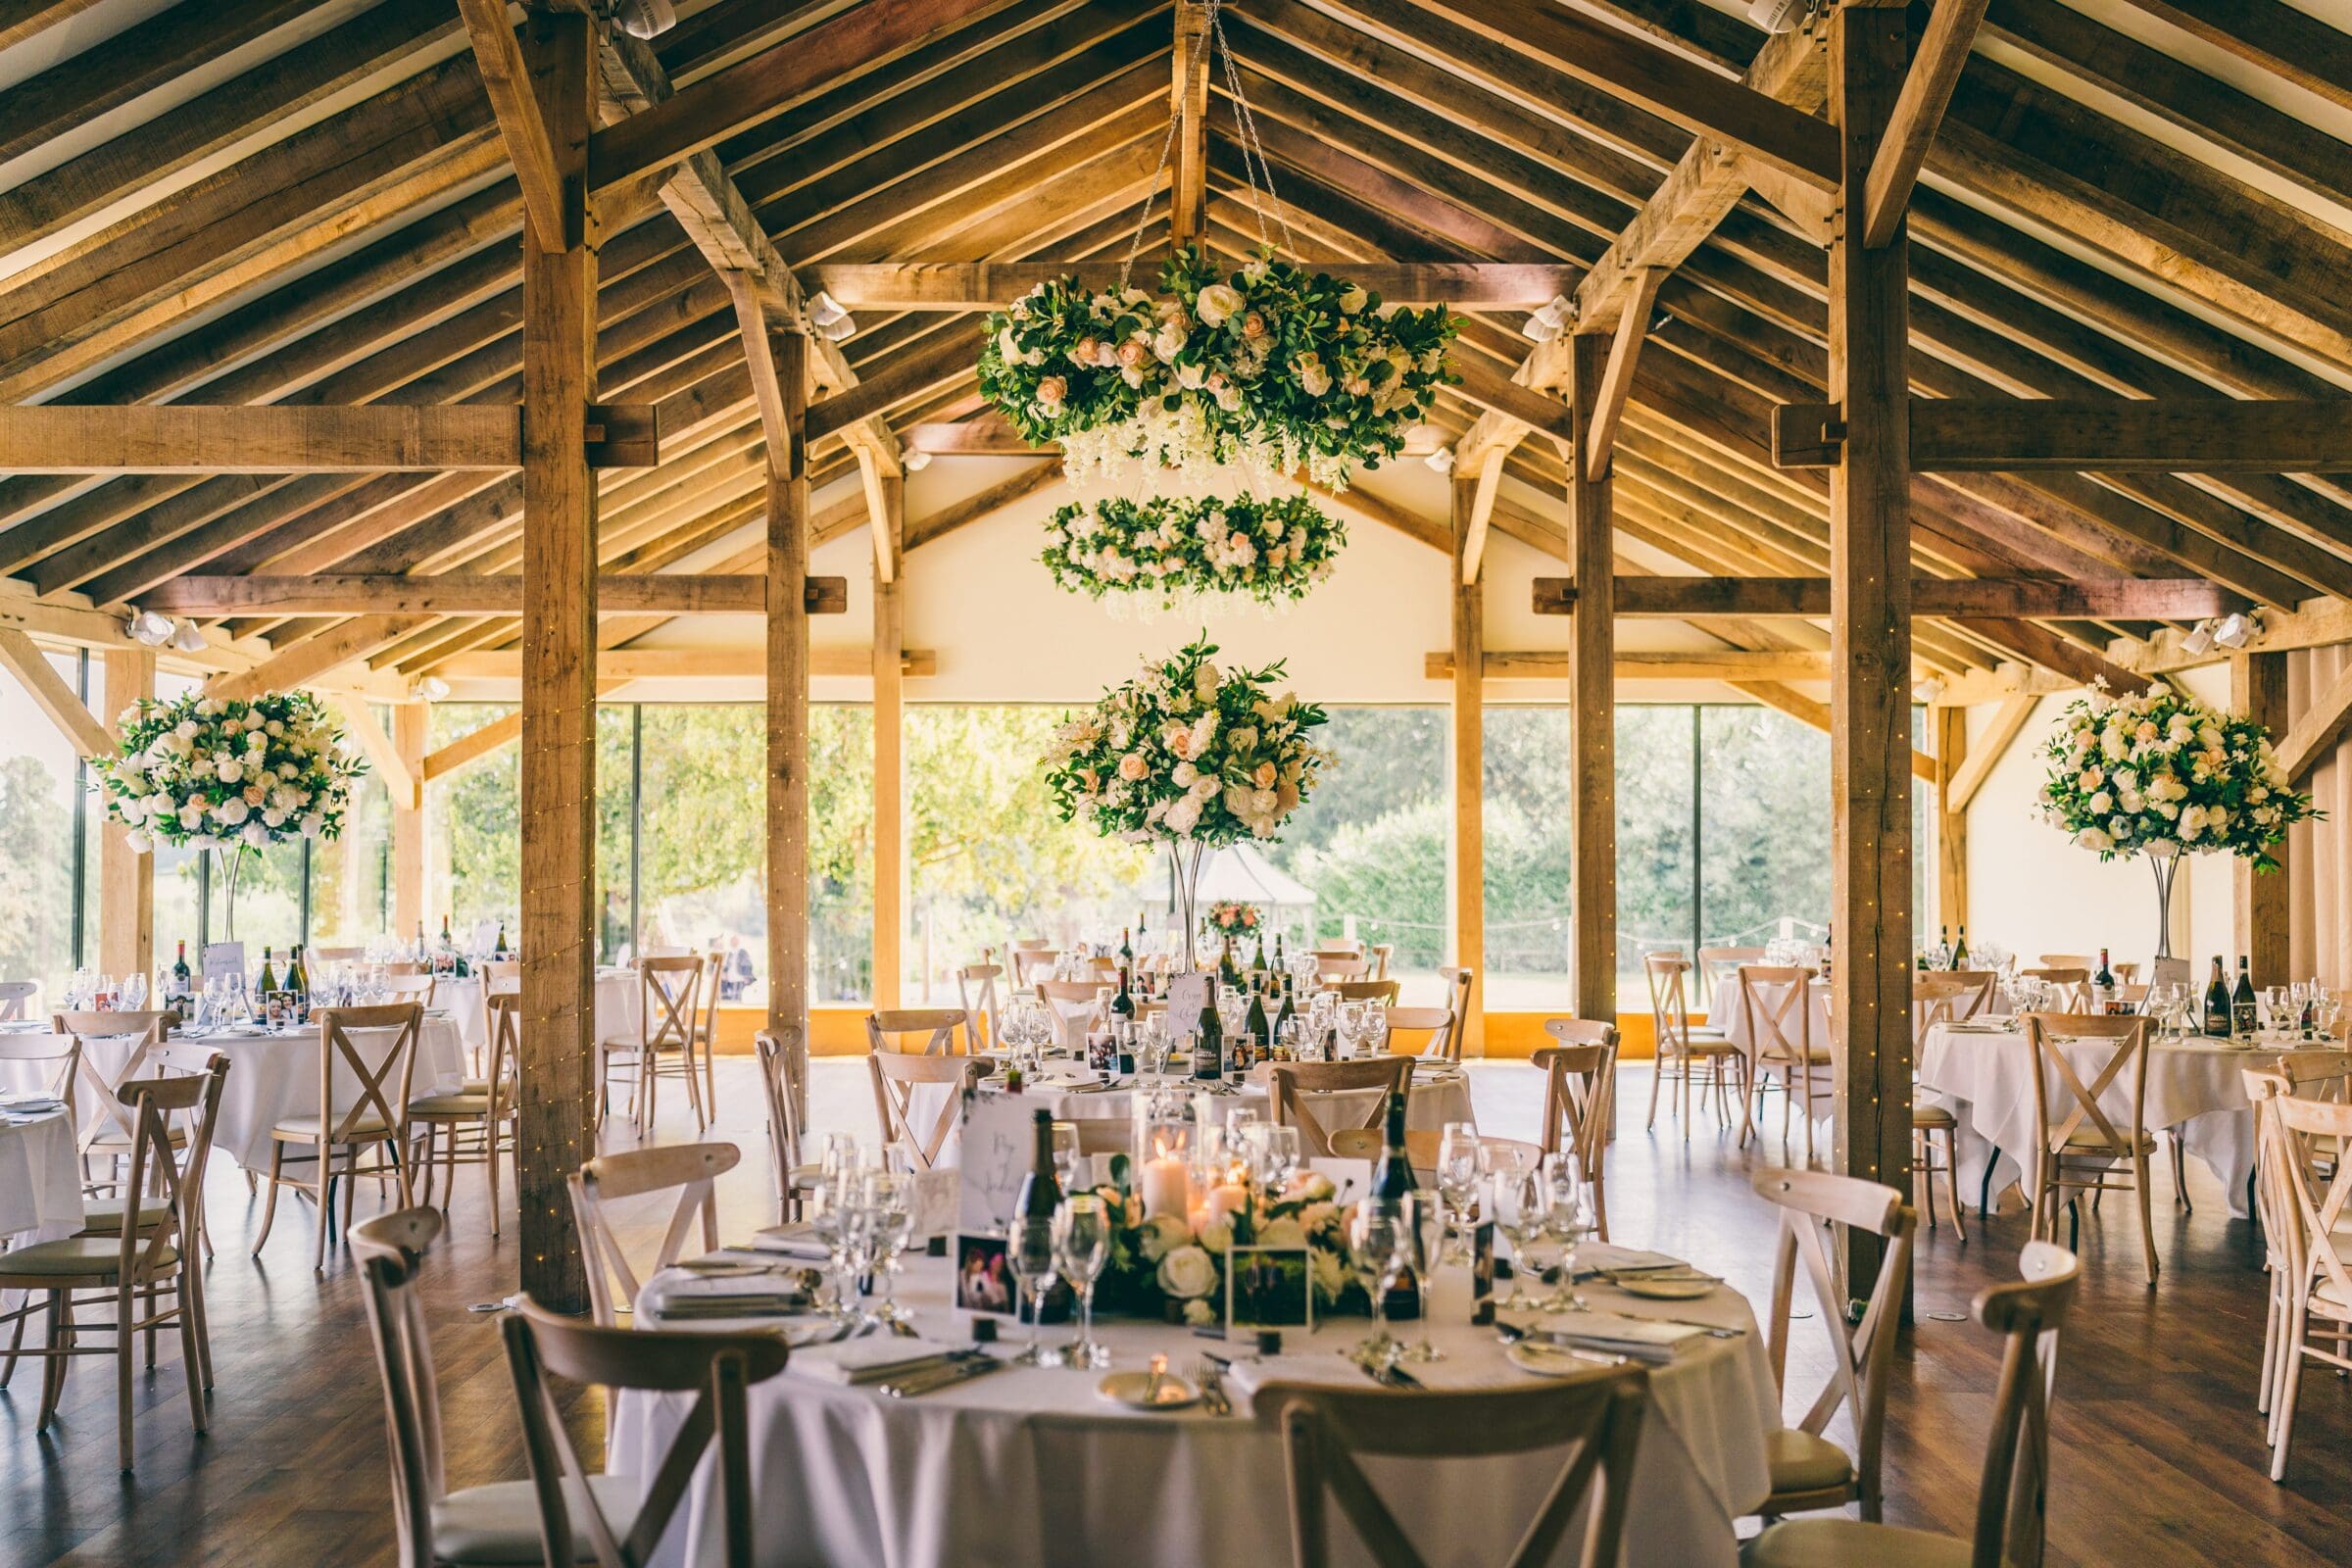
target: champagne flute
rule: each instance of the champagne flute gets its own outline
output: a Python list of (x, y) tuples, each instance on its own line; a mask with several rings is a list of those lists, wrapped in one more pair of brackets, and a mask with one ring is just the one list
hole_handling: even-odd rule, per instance
[(1446, 1124), (1441, 1137), (1436, 1180), (1444, 1202), (1449, 1245), (1446, 1255), (1448, 1261), (1469, 1262), (1468, 1227), (1462, 1223), (1470, 1214), (1481, 1172), (1481, 1149), (1474, 1125), (1468, 1122), (1460, 1121)]
[(1352, 1356), (1368, 1365), (1385, 1366), (1393, 1362), (1399, 1348), (1389, 1332), (1386, 1300), (1388, 1284), (1395, 1278), (1402, 1219), (1395, 1202), (1365, 1198), (1354, 1206), (1348, 1232), (1350, 1262), (1358, 1282), (1368, 1295), (1376, 1331), (1353, 1348)]
[(1075, 1123), (1056, 1120), (1051, 1127), (1052, 1151), (1058, 1183), (1063, 1193), (1076, 1193), (1085, 1185), (1078, 1180), (1081, 1159), (1079, 1129)]
[(1443, 1246), (1444, 1212), (1437, 1195), (1417, 1192), (1406, 1194), (1397, 1238), (1398, 1262), (1409, 1268), (1414, 1286), (1421, 1331), (1418, 1340), (1398, 1352), (1397, 1359), (1429, 1363), (1443, 1358), (1444, 1352), (1429, 1339), (1429, 1300), (1433, 1275)]
[(1044, 1346), (1040, 1338), (1045, 1298), (1059, 1270), (1054, 1218), (1042, 1214), (1014, 1222), (1007, 1249), (1008, 1262), (1017, 1282), (1030, 1300), (1031, 1332), (1026, 1348), (1012, 1359), (1015, 1364), (1049, 1367), (1062, 1365), (1063, 1351)]
[(1108, 1258), (1110, 1232), (1108, 1217), (1102, 1200), (1090, 1194), (1067, 1198), (1054, 1216), (1053, 1233), (1059, 1274), (1079, 1296), (1081, 1316), (1079, 1337), (1063, 1350), (1063, 1364), (1084, 1369), (1099, 1368), (1110, 1364), (1109, 1350), (1094, 1341), (1092, 1330), (1094, 1291)]

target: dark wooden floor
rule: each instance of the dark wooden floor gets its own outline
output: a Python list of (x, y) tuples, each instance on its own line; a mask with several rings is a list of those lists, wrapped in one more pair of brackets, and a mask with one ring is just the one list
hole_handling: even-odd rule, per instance
[[(95, 1359), (75, 1368), (60, 1427), (35, 1437), (38, 1367), (24, 1367), (0, 1401), (0, 1565), (389, 1565), (393, 1552), (380, 1401), (355, 1278), (337, 1253), (322, 1283), (311, 1272), (308, 1211), (284, 1214), (261, 1263), (246, 1256), (258, 1213), (233, 1171), (218, 1173), (213, 1194), (220, 1253), (209, 1274), (218, 1382), (208, 1439), (191, 1437), (181, 1380), (170, 1357), (138, 1390), (136, 1478), (116, 1474), (111, 1364)], [(2217, 1188), (2192, 1168), (2193, 1215), (2158, 1202), (2162, 1289), (2142, 1287), (2132, 1207), (2119, 1202), (2082, 1233), (2087, 1284), (2067, 1333), (2060, 1377), (2051, 1560), (2142, 1568), (2192, 1563), (2341, 1565), (2352, 1561), (2352, 1392), (2337, 1378), (2307, 1378), (2296, 1464), (2285, 1486), (2271, 1484), (2251, 1396), (2260, 1354), (2261, 1298), (2249, 1225), (2229, 1221)], [(1889, 1421), (1888, 1517), (1964, 1534), (1971, 1520), (1995, 1359), (1974, 1326), (1930, 1320), (2012, 1270), (2024, 1224), (2014, 1216), (1977, 1229), (1963, 1248), (1947, 1226), (1925, 1240), (1919, 1273), (1919, 1324), (1904, 1351)], [(1615, 1234), (1713, 1263), (1758, 1301), (1769, 1277), (1769, 1219), (1746, 1190), (1755, 1151), (1742, 1157), (1703, 1120), (1689, 1146), (1667, 1125), (1645, 1136), (1635, 1122), (1611, 1158), (1612, 1219)], [(511, 1392), (491, 1317), (466, 1311), (514, 1288), (514, 1243), (491, 1244), (476, 1171), (463, 1181), (453, 1242), (436, 1251), (428, 1276), (455, 1487), (522, 1475)], [(1482, 1125), (1496, 1133), (1533, 1128), (1536, 1079), (1526, 1068), (1494, 1064), (1474, 1077)], [(855, 1063), (817, 1063), (814, 1120), (872, 1133), (864, 1076)], [(750, 1158), (721, 1195), (730, 1234), (765, 1221), (766, 1186)], [(746, 1062), (722, 1062), (721, 1105), (757, 1106)], [(719, 1131), (753, 1149), (760, 1140), (757, 1111), (732, 1108)], [(602, 1417), (591, 1398), (572, 1413), (583, 1451), (594, 1453)]]

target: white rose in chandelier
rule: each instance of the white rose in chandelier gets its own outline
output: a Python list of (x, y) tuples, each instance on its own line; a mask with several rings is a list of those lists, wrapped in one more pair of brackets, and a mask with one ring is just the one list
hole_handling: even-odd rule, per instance
[(1221, 282), (1204, 287), (1198, 296), (1197, 306), (1198, 316), (1204, 325), (1215, 327), (1224, 325), (1244, 305), (1243, 295), (1236, 289)]

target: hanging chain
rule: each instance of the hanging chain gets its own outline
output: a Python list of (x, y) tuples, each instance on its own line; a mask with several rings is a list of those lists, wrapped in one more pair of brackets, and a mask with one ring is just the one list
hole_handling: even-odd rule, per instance
[(1130, 274), (1149, 223), (1160, 176), (1169, 169), (1179, 117), (1171, 112), (1158, 163), (1139, 211), (1138, 221), (1123, 261), (1119, 277), (1119, 290), (1123, 294), (1129, 284)]
[(1221, 26), (1221, 0), (1210, 0), (1208, 24), (1224, 66), (1238, 128), (1242, 134), (1246, 172), (1262, 244), (1271, 248), (1264, 206), (1260, 199), (1260, 183), (1262, 178), (1264, 201), (1273, 203), (1276, 223), (1281, 229), (1284, 249), (1294, 257), (1298, 254), (1296, 242), (1288, 225), (1286, 213), (1274, 187), (1269, 166), (1254, 126), (1254, 118), (1242, 89), (1234, 57)]

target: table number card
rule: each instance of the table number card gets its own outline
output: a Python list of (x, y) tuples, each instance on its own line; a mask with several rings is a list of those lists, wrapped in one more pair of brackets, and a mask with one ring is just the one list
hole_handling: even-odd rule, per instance
[(1206, 972), (1175, 974), (1169, 977), (1166, 1018), (1171, 1037), (1179, 1041), (1193, 1034), (1202, 1010), (1208, 1004), (1211, 994), (1212, 976)]
[(203, 980), (208, 987), (214, 980), (240, 981), (247, 974), (246, 952), (243, 942), (228, 941), (208, 944), (203, 948), (201, 956)]
[(1022, 1182), (1035, 1160), (1034, 1115), (1039, 1102), (1021, 1095), (975, 1095), (966, 1097), (961, 1132), (960, 1182), (956, 1229), (970, 1234), (1006, 1234)]

